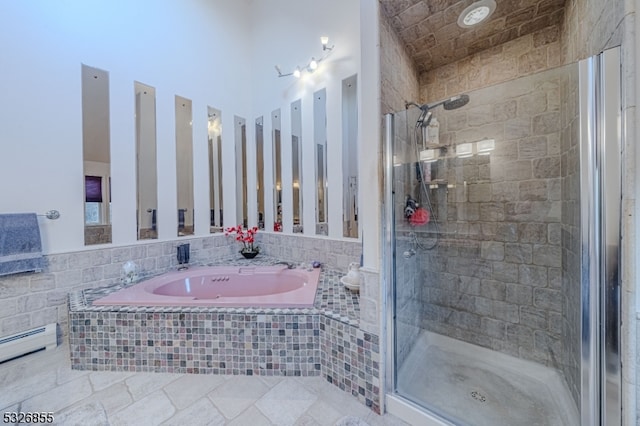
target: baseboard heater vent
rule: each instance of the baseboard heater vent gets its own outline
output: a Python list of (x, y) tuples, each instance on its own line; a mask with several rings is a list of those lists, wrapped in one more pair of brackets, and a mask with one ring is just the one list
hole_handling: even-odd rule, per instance
[(0, 362), (2, 362), (32, 352), (43, 349), (47, 350), (56, 348), (57, 344), (57, 339), (56, 322), (45, 326), (36, 328), (12, 335), (6, 337), (0, 338)]

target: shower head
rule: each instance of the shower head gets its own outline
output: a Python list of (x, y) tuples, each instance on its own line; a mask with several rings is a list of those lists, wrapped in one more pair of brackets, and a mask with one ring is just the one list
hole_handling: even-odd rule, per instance
[(432, 117), (432, 113), (425, 107), (422, 111), (416, 123), (417, 128), (418, 127), (426, 127), (430, 124)]
[(413, 102), (406, 101), (404, 107), (408, 109), (409, 106), (415, 106), (421, 110), (420, 114), (416, 122), (416, 127), (427, 127), (431, 120), (432, 114), (429, 110), (430, 106), (426, 104), (418, 104)]
[(466, 105), (470, 100), (468, 95), (462, 94), (436, 102), (431, 104), (427, 104), (426, 106), (429, 110), (441, 105), (442, 105), (445, 110), (454, 110)]
[(417, 106), (421, 111), (420, 115), (416, 123), (416, 127), (427, 127), (430, 123), (432, 118), (432, 114), (430, 110), (439, 106), (442, 105), (445, 110), (453, 110), (465, 106), (470, 100), (469, 96), (465, 94), (461, 94), (444, 100), (429, 104), (418, 104), (414, 102), (405, 101), (405, 107), (407, 110), (409, 106)]
[(449, 99), (443, 102), (443, 108), (446, 110), (451, 110), (459, 108), (466, 105), (469, 101), (470, 100), (468, 95), (464, 94), (461, 95), (457, 96), (456, 96)]

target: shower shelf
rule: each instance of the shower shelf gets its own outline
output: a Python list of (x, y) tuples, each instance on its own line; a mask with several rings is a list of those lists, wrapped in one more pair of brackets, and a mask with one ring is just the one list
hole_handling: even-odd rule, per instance
[(430, 149), (435, 149), (448, 148), (449, 145), (443, 144), (438, 144), (426, 143), (424, 146), (425, 148)]

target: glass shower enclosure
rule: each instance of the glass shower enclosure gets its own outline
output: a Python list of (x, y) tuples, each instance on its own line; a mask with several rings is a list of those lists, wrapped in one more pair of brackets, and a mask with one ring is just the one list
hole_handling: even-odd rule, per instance
[(618, 263), (620, 187), (620, 63), (617, 49), (589, 59), (424, 105), (408, 103), (406, 110), (385, 116), (385, 234), (390, 243), (385, 252), (388, 309), (387, 404), (391, 412), (405, 410), (423, 413), (435, 424), (478, 425), (557, 425), (620, 424), (619, 294)]

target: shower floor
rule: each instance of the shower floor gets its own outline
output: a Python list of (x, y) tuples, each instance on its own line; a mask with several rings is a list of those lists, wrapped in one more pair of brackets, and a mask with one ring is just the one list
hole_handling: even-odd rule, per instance
[(420, 335), (398, 374), (398, 393), (409, 400), (429, 408), (436, 413), (445, 413), (457, 425), (489, 426), (578, 425), (578, 412), (560, 374), (553, 369), (477, 346), (425, 331)]

